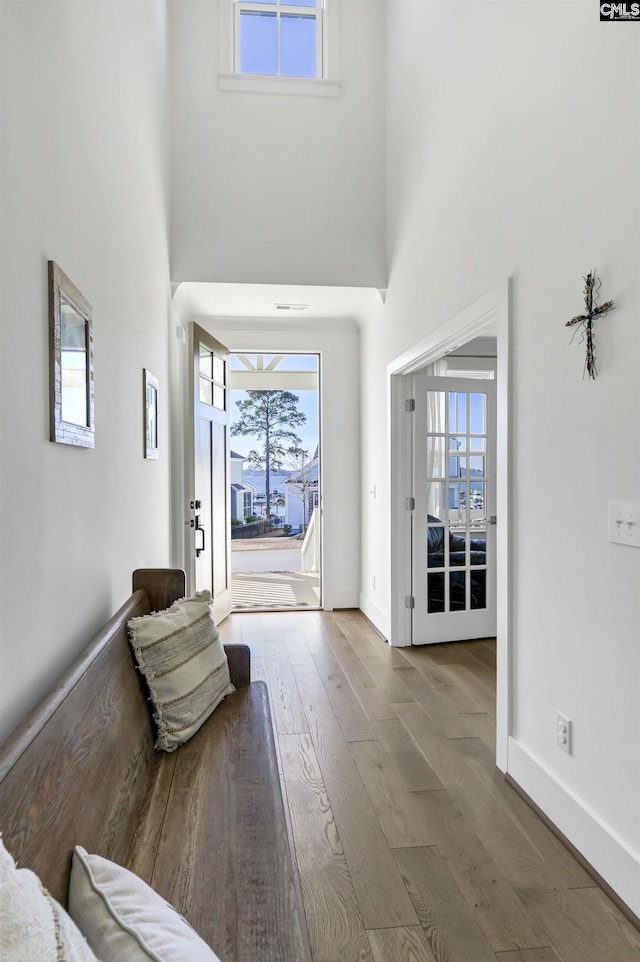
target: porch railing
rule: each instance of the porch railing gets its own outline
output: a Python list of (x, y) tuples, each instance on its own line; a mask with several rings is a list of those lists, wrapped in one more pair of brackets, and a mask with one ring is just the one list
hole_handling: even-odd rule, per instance
[(303, 572), (318, 572), (320, 568), (320, 530), (319, 521), (316, 520), (317, 512), (315, 509), (311, 516), (303, 542), (301, 550), (301, 566)]

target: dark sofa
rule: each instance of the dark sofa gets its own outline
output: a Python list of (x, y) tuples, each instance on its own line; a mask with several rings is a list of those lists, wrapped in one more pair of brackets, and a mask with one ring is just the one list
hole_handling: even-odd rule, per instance
[[(471, 539), (469, 543), (469, 559), (467, 563), (466, 549), (467, 545), (466, 539), (449, 531), (449, 563), (450, 567), (463, 566), (468, 563), (471, 567), (470, 580), (470, 609), (486, 608), (486, 572), (483, 567), (475, 571), (472, 566), (484, 566), (486, 562), (486, 539)], [(428, 515), (427, 541), (428, 569), (443, 568), (445, 563), (445, 553), (444, 546), (445, 530), (443, 522), (435, 516)], [(444, 612), (445, 596), (445, 573), (434, 572), (429, 573), (428, 582), (428, 612)], [(450, 611), (465, 610), (465, 571), (450, 573)]]

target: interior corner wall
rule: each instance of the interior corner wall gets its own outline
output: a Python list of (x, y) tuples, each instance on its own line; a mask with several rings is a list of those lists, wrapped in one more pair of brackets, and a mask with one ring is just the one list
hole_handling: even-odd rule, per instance
[(172, 157), (171, 254), (172, 280), (385, 287), (386, 283), (385, 245), (384, 6), (383, 0), (328, 0), (328, 16), (339, 20), (341, 94), (336, 98), (222, 91), (218, 89), (219, 5), (230, 0), (194, 0), (171, 4)]
[[(505, 279), (512, 276), (511, 440), (512, 500), (513, 726), (508, 770), (625, 901), (640, 915), (640, 698), (640, 550), (608, 542), (608, 502), (640, 499), (640, 449), (636, 443), (640, 411), (640, 288), (637, 269), (640, 258), (640, 36), (630, 26), (601, 24), (591, 3), (392, 2), (388, 3), (388, 251), (390, 276), (386, 304), (370, 317), (362, 333), (362, 461), (363, 603), (383, 620), (389, 612), (389, 559), (388, 438), (387, 364)], [(584, 341), (564, 325), (584, 308), (582, 278), (595, 267), (602, 282), (600, 302), (613, 297), (616, 309), (596, 323), (597, 380), (583, 378)], [(559, 710), (574, 722), (573, 755), (564, 754), (555, 743), (555, 712)], [(372, 506), (369, 491), (375, 482), (381, 495)]]
[[(166, 7), (163, 0), (104, 3), (3, 0), (1, 66), (1, 352), (1, 483), (0, 737), (4, 736), (38, 700), (102, 624), (129, 595), (133, 568), (169, 564), (168, 374), (169, 294), (167, 227)], [(48, 259), (55, 260), (92, 304), (95, 354), (95, 450), (49, 442)], [(160, 383), (160, 459), (143, 459), (142, 368), (148, 368)]]
[(360, 570), (360, 519), (357, 493), (360, 486), (360, 395), (359, 380), (360, 358), (359, 332), (355, 329), (345, 329), (351, 322), (321, 322), (316, 328), (312, 319), (304, 321), (304, 330), (279, 326), (264, 320), (253, 322), (242, 319), (227, 322), (223, 319), (197, 317), (196, 322), (215, 336), (233, 352), (251, 353), (257, 351), (272, 353), (303, 352), (320, 353), (321, 429), (322, 538), (323, 603), (325, 608), (353, 608), (358, 606)]

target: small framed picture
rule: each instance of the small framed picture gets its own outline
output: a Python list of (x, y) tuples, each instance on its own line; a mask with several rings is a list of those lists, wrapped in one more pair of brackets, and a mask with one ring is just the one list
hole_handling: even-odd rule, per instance
[(143, 401), (144, 407), (143, 411), (144, 421), (144, 458), (149, 459), (159, 459), (158, 410), (158, 380), (149, 370), (143, 369)]

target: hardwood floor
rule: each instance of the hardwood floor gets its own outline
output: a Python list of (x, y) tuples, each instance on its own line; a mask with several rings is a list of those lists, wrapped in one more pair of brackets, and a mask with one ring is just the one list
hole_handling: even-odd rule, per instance
[(636, 962), (640, 957), (640, 935), (495, 769), (495, 645), (490, 640), (398, 650), (387, 645), (357, 611), (233, 614), (221, 627), (222, 641), (242, 641), (252, 648), (253, 675), (269, 685), (304, 905), (314, 962)]

